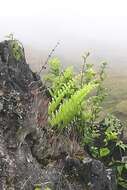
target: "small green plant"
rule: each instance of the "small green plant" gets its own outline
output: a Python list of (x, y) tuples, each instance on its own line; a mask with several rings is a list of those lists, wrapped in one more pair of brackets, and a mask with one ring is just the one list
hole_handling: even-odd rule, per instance
[(34, 190), (41, 190), (41, 185), (40, 184), (36, 184)]
[(99, 115), (102, 110), (102, 105), (104, 101), (106, 96), (107, 96), (107, 91), (105, 87), (104, 88), (103, 83), (105, 79), (106, 75), (105, 71), (107, 63), (106, 65), (106, 63), (102, 63), (100, 69), (100, 71), (97, 75), (93, 69), (93, 65), (91, 65), (87, 64), (86, 66), (86, 70), (84, 74), (84, 78), (86, 82), (87, 83), (88, 83), (96, 77), (97, 79), (98, 86), (97, 87), (95, 95), (91, 96), (87, 102), (87, 111), (85, 108), (85, 111), (83, 113), (84, 120), (89, 119), (89, 124), (90, 122), (92, 126), (98, 117), (99, 119)]
[(73, 80), (74, 74), (73, 68), (72, 67), (68, 67), (64, 70), (62, 72), (62, 69), (60, 61), (58, 58), (54, 58), (52, 59), (48, 62), (49, 68), (49, 72), (44, 78), (46, 82), (46, 84), (49, 88), (50, 94), (51, 92), (51, 96), (53, 97), (58, 95), (59, 90), (61, 90), (63, 86), (64, 86), (68, 83)]
[(24, 52), (23, 51), (23, 47), (21, 43), (16, 39), (14, 38), (13, 34), (9, 34), (9, 35), (5, 37), (8, 38), (10, 43), (10, 46), (12, 51), (13, 57), (17, 60), (15, 61), (19, 61), (23, 58)]
[(103, 147), (105, 148), (100, 148), (100, 154), (99, 154), (101, 158), (106, 156), (109, 155), (110, 151), (108, 147)]
[(117, 180), (118, 185), (124, 187), (126, 190), (127, 188), (127, 181), (124, 174), (127, 172), (127, 162), (123, 160), (125, 153), (127, 149), (127, 145), (120, 139), (122, 132), (123, 128), (122, 124), (116, 117), (112, 115), (108, 115), (105, 119), (100, 125), (101, 129), (100, 127), (101, 134), (94, 138), (93, 137), (92, 146), (89, 146), (89, 150), (90, 150), (92, 156), (101, 160), (105, 163), (106, 166), (114, 168), (116, 170)]
[[(114, 168), (116, 168), (117, 180), (118, 185), (123, 187), (123, 188), (127, 189), (127, 181), (124, 176), (124, 172), (125, 173), (127, 172), (127, 168), (126, 166), (127, 162), (125, 161), (124, 163), (123, 158), (125, 153), (127, 149), (127, 145), (125, 144), (124, 143), (120, 138), (123, 129), (122, 125), (118, 119), (113, 116), (108, 116), (108, 117), (105, 122), (107, 123), (105, 124), (109, 126), (105, 132), (105, 137), (104, 141), (105, 141), (107, 147), (110, 147), (110, 151), (112, 154), (109, 155), (111, 155), (110, 162), (111, 160), (110, 164), (112, 163)], [(113, 155), (115, 155), (115, 150), (117, 150), (116, 154), (120, 155), (118, 156), (115, 159)], [(114, 150), (114, 153), (111, 151)], [(110, 146), (109, 145), (110, 142)]]

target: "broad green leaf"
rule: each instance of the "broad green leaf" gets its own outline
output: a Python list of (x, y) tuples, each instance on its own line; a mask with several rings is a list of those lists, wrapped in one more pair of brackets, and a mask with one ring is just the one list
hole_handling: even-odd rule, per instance
[(100, 157), (104, 157), (108, 155), (110, 152), (110, 151), (107, 147), (105, 148), (100, 148)]

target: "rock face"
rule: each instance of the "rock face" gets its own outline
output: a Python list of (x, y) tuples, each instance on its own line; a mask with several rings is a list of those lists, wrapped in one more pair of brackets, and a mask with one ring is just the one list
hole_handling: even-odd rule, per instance
[[(21, 59), (17, 61), (14, 56), (10, 45), (11, 41), (5, 41), (0, 43), (0, 190), (35, 190), (39, 189), (46, 190), (47, 187), (53, 190), (117, 190), (115, 176), (113, 171), (104, 167), (103, 163), (97, 160), (92, 159), (87, 156), (82, 160), (70, 157), (69, 156), (67, 151), (62, 148), (61, 152), (57, 151), (57, 155), (53, 157), (51, 141), (52, 132), (47, 125), (47, 106), (49, 101), (47, 91), (40, 80), (39, 76), (32, 72), (25, 60), (25, 54)], [(58, 150), (59, 143), (55, 145), (55, 149)]]
[(0, 44), (0, 189), (3, 190), (16, 189), (14, 190), (23, 189), (33, 189), (34, 185), (39, 179), (41, 175), (42, 171), (40, 166), (34, 157), (32, 156), (30, 147), (25, 140), (25, 137), (32, 132), (35, 127), (35, 122), (30, 122), (29, 116), (29, 112), (31, 109), (31, 101), (33, 101), (32, 91), (30, 85), (37, 82), (37, 79), (33, 72), (30, 69), (28, 63), (27, 65), (24, 56), (19, 62), (13, 57), (12, 50), (10, 46), (10, 41), (5, 41)]

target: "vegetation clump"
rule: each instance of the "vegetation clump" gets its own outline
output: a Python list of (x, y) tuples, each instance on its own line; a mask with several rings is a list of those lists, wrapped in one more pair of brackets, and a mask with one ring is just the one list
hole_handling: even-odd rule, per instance
[(101, 64), (99, 72), (96, 72), (94, 69), (93, 64), (88, 64), (87, 59), (90, 53), (88, 53), (82, 57), (84, 61), (81, 71), (79, 73), (75, 72), (72, 67), (68, 67), (63, 70), (60, 62), (58, 58), (54, 58), (48, 62), (49, 66), (49, 73), (45, 76), (45, 80), (49, 90), (51, 96), (51, 100), (49, 104), (48, 112), (49, 116), (49, 125), (59, 134), (68, 134), (70, 138), (75, 138), (78, 143), (89, 153), (91, 157), (101, 160), (105, 165), (105, 166), (113, 168), (116, 172), (118, 186), (122, 187), (127, 190), (127, 182), (126, 178), (127, 168), (127, 162), (125, 158), (127, 150), (127, 145), (122, 141), (122, 137), (123, 125), (114, 115), (108, 114), (106, 118), (101, 121), (100, 113), (103, 111), (103, 103), (107, 95), (107, 90), (104, 86), (104, 82), (106, 75), (106, 64), (105, 62)]
[(99, 116), (101, 110), (101, 106), (104, 99), (106, 95), (106, 90), (103, 86), (103, 81), (105, 77), (105, 73), (106, 63), (102, 63), (99, 73), (95, 72), (92, 64), (87, 64), (86, 61), (88, 54), (84, 55), (84, 61), (82, 70), (77, 74), (72, 67), (67, 67), (66, 69), (62, 70), (60, 62), (57, 58), (52, 59), (49, 63), (50, 68), (48, 76), (46, 75), (45, 79), (49, 88), (49, 91), (52, 98), (49, 107), (48, 111), (49, 115), (49, 122), (52, 127), (63, 132), (67, 130), (71, 130), (75, 129), (77, 131), (77, 135), (80, 136), (80, 142), (83, 143), (85, 135), (93, 125), (96, 120)]
[(13, 35), (14, 34), (8, 34), (10, 35), (6, 36), (9, 40), (11, 49), (12, 51), (12, 53), (13, 57), (17, 60), (15, 61), (19, 61), (23, 58), (24, 52), (23, 47), (20, 41), (19, 43), (19, 40), (15, 39)]

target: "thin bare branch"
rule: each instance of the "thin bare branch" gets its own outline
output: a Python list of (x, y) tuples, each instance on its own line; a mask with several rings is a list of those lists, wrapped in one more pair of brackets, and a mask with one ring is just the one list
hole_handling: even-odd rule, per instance
[(49, 60), (52, 56), (58, 46), (59, 46), (60, 42), (57, 42), (57, 43), (51, 51), (47, 57), (46, 61), (45, 62), (42, 66), (38, 74), (40, 75), (43, 69), (46, 69), (46, 65), (47, 65)]

